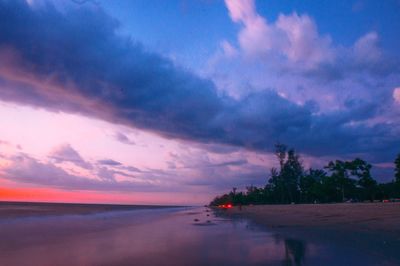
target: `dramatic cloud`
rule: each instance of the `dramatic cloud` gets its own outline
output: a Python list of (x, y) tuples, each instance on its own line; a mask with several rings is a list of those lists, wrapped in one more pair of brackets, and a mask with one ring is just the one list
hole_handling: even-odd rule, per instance
[[(223, 40), (220, 51), (211, 59), (206, 71), (224, 92), (241, 99), (244, 106), (258, 106), (258, 114), (269, 114), (274, 118), (267, 122), (269, 116), (265, 115), (261, 123), (257, 125), (265, 138), (273, 138), (287, 143), (309, 154), (320, 154), (340, 156), (368, 156), (372, 160), (392, 160), (400, 143), (396, 135), (400, 133), (398, 127), (393, 125), (400, 122), (393, 108), (392, 90), (400, 81), (400, 60), (383, 52), (379, 46), (379, 36), (377, 32), (371, 31), (358, 38), (353, 44), (347, 47), (335, 44), (329, 35), (320, 35), (315, 21), (307, 15), (294, 12), (290, 14), (279, 14), (276, 21), (269, 21), (258, 13), (254, 1), (235, 1), (225, 0), (232, 21), (240, 25), (236, 42)], [(263, 91), (270, 95), (274, 93), (286, 103), (268, 104), (271, 109), (261, 111), (265, 105), (258, 97)], [(290, 109), (290, 103), (299, 108), (297, 115), (284, 117), (284, 108)], [(298, 126), (279, 131), (279, 123)], [(261, 135), (248, 135), (256, 142)], [(276, 124), (273, 128), (266, 126), (272, 123)], [(274, 109), (281, 110), (275, 113), (279, 118), (274, 116)], [(234, 57), (227, 51), (235, 51)], [(269, 130), (277, 130), (268, 134)], [(252, 121), (247, 118), (242, 121)]]
[[(118, 34), (118, 22), (106, 14), (98, 5), (69, 6), (60, 11), (50, 3), (34, 8), (24, 1), (0, 1), (0, 99), (45, 108), (49, 110), (77, 113), (154, 132), (169, 138), (175, 138), (210, 144), (224, 144), (262, 151), (270, 150), (277, 140), (299, 148), (306, 153), (319, 154), (343, 154), (364, 152), (368, 150), (384, 150), (391, 156), (399, 145), (398, 132), (385, 124), (369, 123), (368, 119), (380, 112), (380, 108), (368, 100), (361, 100), (351, 97), (331, 108), (328, 112), (322, 112), (318, 103), (310, 101), (298, 101), (275, 89), (264, 89), (258, 92), (253, 91), (238, 100), (218, 91), (216, 86), (211, 80), (199, 77), (157, 54), (150, 52), (129, 37)], [(239, 35), (240, 48), (250, 54), (276, 54), (297, 66), (304, 66), (310, 75), (322, 75), (315, 66), (326, 64), (335, 59), (330, 38), (319, 34), (315, 23), (308, 15), (280, 15), (275, 23), (269, 23), (255, 11), (254, 1), (226, 1), (232, 20), (243, 25)], [(88, 169), (71, 147), (65, 147), (52, 153), (52, 157), (60, 162), (69, 161)], [(361, 54), (375, 47), (376, 38), (372, 35), (360, 40), (354, 49)], [(226, 42), (223, 46), (226, 55), (234, 58), (238, 50)], [(126, 136), (120, 133), (115, 136), (121, 142), (127, 144), (134, 143)], [(105, 169), (101, 175), (109, 180), (112, 175)], [(298, 82), (283, 77), (281, 83)], [(330, 98), (320, 92), (326, 98)]]
[[(284, 113), (280, 116), (278, 108), (271, 113), (262, 114), (254, 110), (248, 112), (242, 102), (238, 102), (228, 97), (218, 96), (216, 88), (211, 81), (199, 78), (184, 70), (177, 68), (174, 64), (158, 55), (147, 52), (138, 44), (116, 34), (117, 23), (96, 7), (92, 8), (73, 8), (61, 13), (50, 4), (40, 9), (32, 9), (23, 1), (1, 2), (1, 16), (0, 57), (3, 62), (0, 69), (0, 97), (5, 100), (40, 106), (49, 109), (80, 113), (157, 132), (169, 137), (221, 142), (252, 147), (258, 147), (248, 136), (269, 133), (260, 131), (254, 123), (262, 123), (264, 128), (263, 116), (270, 117), (269, 123), (276, 116), (297, 117), (298, 113), (302, 116), (308, 112), (272, 94), (262, 94), (258, 96), (267, 106), (277, 99), (288, 107), (283, 106)], [(250, 119), (254, 125), (248, 129), (237, 128), (239, 124), (247, 123), (234, 116), (246, 113), (244, 119)], [(298, 125), (279, 125), (278, 130), (272, 122), (268, 127), (271, 132), (283, 131), (289, 127), (294, 128)], [(123, 134), (118, 134), (116, 138), (125, 143), (131, 143)], [(246, 132), (243, 136), (236, 133), (239, 129)], [(269, 142), (262, 145), (261, 150), (271, 144)], [(267, 111), (273, 110), (267, 107)]]
[(213, 84), (209, 81), (197, 77), (182, 69), (176, 68), (173, 63), (158, 55), (147, 52), (139, 45), (129, 39), (116, 34), (117, 22), (109, 17), (100, 8), (74, 8), (61, 13), (50, 4), (40, 9), (33, 9), (24, 1), (2, 1), (0, 10), (1, 14), (0, 57), (2, 62), (0, 70), (0, 80), (1, 86), (0, 97), (5, 100), (40, 106), (50, 109), (77, 112), (102, 118), (113, 122), (126, 124), (155, 131), (175, 137), (187, 137), (208, 138), (207, 128), (223, 105), (223, 100), (218, 97)]

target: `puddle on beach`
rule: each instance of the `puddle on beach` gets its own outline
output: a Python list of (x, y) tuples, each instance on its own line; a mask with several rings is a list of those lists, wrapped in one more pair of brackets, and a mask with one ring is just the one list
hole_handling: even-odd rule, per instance
[(256, 226), (245, 220), (220, 217), (204, 208), (193, 209), (182, 208), (180, 209), (145, 210), (79, 215), (11, 219), (0, 222), (0, 265), (144, 265), (291, 265), (378, 265), (372, 260), (336, 247), (326, 246), (290, 237), (284, 237)]

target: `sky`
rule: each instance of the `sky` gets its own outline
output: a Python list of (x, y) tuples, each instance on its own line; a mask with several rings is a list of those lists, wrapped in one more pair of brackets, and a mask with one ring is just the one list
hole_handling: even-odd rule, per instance
[(273, 154), (274, 143), (281, 142), (297, 150), (306, 168), (322, 167), (335, 158), (345, 160), (361, 157), (372, 164), (374, 177), (383, 183), (393, 180), (393, 160), (400, 151), (400, 26), (400, 0), (379, 1), (347, 0), (330, 1), (234, 0), (108, 1), (0, 0), (0, 200), (179, 205), (206, 204), (216, 195), (237, 187), (241, 190), (250, 185), (263, 185), (268, 181), (270, 168), (278, 165)]

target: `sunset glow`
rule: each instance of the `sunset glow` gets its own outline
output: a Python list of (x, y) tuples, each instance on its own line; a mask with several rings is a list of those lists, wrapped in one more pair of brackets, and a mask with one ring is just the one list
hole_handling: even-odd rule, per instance
[[(372, 171), (378, 181), (390, 181), (393, 175), (393, 159), (400, 146), (400, 38), (393, 28), (400, 28), (398, 3), (378, 4), (369, 0), (356, 8), (356, 1), (342, 1), (345, 14), (339, 14), (334, 2), (324, 4), (282, 3), (278, 1), (160, 1), (144, 9), (144, 1), (65, 1), (20, 0), (0, 2), (0, 201), (24, 201), (186, 205), (207, 203), (212, 197), (233, 187), (244, 189), (249, 185), (264, 185), (269, 177), (269, 169), (278, 165), (274, 158), (273, 147), (276, 142), (284, 142), (299, 152), (306, 167), (321, 167), (333, 158), (365, 157), (374, 167)], [(346, 25), (332, 23), (328, 14), (349, 18)]]

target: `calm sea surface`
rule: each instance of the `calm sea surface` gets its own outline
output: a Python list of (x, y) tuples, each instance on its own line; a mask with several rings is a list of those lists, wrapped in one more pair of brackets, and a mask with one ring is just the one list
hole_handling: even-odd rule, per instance
[(245, 220), (222, 218), (203, 207), (197, 208), (142, 209), (125, 211), (118, 211), (81, 215), (23, 217), (0, 220), (0, 265), (140, 265), (335, 265), (396, 265), (382, 257), (373, 255), (353, 247), (318, 241), (301, 239), (281, 235), (269, 230), (258, 227)]

